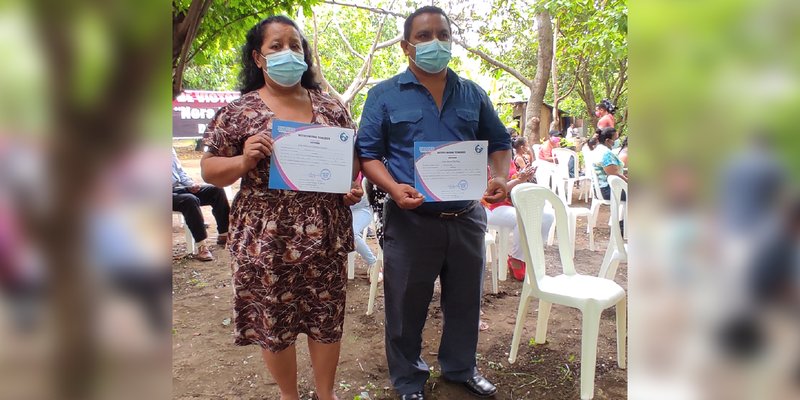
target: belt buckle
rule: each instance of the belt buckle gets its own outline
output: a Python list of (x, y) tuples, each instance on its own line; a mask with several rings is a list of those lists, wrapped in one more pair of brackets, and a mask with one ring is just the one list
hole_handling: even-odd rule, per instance
[(459, 216), (459, 212), (442, 212), (439, 214), (439, 218), (444, 219), (451, 219), (455, 218)]

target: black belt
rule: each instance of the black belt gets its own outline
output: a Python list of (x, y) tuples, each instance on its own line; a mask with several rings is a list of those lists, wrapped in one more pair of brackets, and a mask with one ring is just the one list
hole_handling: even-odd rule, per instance
[(466, 207), (460, 210), (454, 211), (429, 211), (425, 210), (415, 209), (409, 210), (417, 214), (430, 217), (434, 217), (442, 219), (454, 219), (467, 214), (475, 208), (479, 204), (477, 201), (473, 201)]

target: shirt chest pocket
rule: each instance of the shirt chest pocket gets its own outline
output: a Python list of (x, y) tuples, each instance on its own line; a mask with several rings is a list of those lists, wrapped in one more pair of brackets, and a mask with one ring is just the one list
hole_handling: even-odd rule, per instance
[(456, 122), (456, 128), (461, 137), (468, 140), (473, 140), (477, 139), (479, 118), (479, 114), (477, 110), (462, 108), (456, 110), (457, 117)]
[(400, 140), (405, 143), (410, 143), (422, 134), (422, 111), (419, 109), (409, 109), (407, 110), (398, 110), (390, 113), (389, 118), (390, 122), (389, 131), (391, 137)]

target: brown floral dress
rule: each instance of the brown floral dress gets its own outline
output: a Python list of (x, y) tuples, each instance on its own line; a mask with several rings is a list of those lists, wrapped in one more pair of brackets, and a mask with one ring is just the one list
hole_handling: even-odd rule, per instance
[[(294, 343), (299, 333), (306, 333), (309, 338), (321, 343), (335, 343), (341, 339), (345, 312), (346, 254), (354, 249), (351, 213), (340, 194), (301, 192), (268, 189), (269, 173), (269, 159), (265, 159), (242, 178), (240, 190), (233, 201), (230, 218), (229, 247), (232, 257), (234, 295), (235, 345), (256, 344), (273, 352), (281, 351)], [(209, 125), (204, 140), (209, 152), (217, 156), (233, 157), (242, 154), (245, 140), (260, 131), (271, 135), (274, 114), (254, 90), (219, 110)], [(310, 90), (314, 124), (354, 128), (353, 122), (340, 102), (318, 91)]]

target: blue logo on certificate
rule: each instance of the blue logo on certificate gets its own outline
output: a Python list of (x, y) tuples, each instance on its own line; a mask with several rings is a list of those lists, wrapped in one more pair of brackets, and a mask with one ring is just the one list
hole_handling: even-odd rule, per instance
[(477, 144), (474, 149), (476, 153), (480, 154), (485, 149), (479, 144)]
[(320, 171), (320, 178), (324, 180), (329, 180), (331, 177), (331, 171), (328, 169), (324, 169)]
[(347, 142), (349, 140), (349, 136), (346, 132), (342, 132), (339, 137), (342, 142)]

